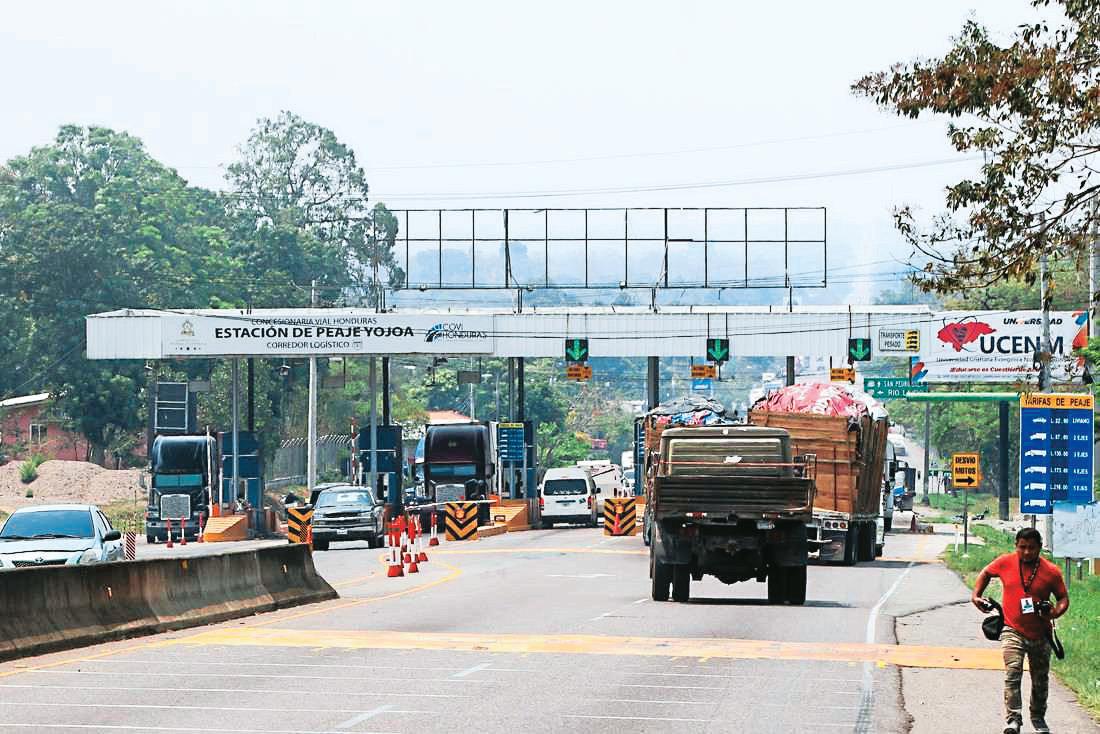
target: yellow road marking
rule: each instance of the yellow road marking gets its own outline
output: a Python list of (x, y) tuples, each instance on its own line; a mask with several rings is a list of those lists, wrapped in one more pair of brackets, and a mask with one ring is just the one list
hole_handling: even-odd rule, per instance
[(336, 589), (352, 587), (360, 584), (368, 580), (377, 576), (376, 572), (373, 571), (365, 575), (341, 581), (331, 584), (332, 587)]
[(274, 618), (245, 626), (254, 628), (291, 620), (328, 613), (339, 610), (387, 600), (415, 593), (455, 580), (463, 574), (462, 569), (442, 561), (434, 561), (436, 565), (442, 566), (452, 571), (447, 576), (433, 581), (404, 589), (389, 594), (335, 602), (323, 603), (312, 609), (296, 613), (284, 615), (273, 613)]
[(521, 654), (533, 653), (679, 657), (699, 659), (772, 659), (798, 661), (859, 662), (923, 668), (998, 670), (1004, 668), (1000, 648), (974, 648), (829, 642), (789, 642), (736, 639), (571, 635), (542, 635), (335, 630), (258, 629), (254, 626), (218, 629), (170, 641), (166, 645), (221, 646), (256, 646), (325, 649), (329, 648), (464, 651)]

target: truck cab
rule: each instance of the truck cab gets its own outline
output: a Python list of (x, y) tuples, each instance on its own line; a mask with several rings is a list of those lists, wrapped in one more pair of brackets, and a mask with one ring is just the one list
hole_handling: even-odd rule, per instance
[[(197, 538), (201, 517), (209, 513), (210, 491), (217, 474), (218, 453), (215, 438), (208, 436), (164, 435), (155, 437), (150, 454), (151, 478), (145, 515), (146, 540), (150, 543), (168, 540), (169, 516), (174, 537), (179, 538), (182, 531), (189, 539)], [(188, 507), (187, 516), (181, 523), (175, 512), (168, 508)]]

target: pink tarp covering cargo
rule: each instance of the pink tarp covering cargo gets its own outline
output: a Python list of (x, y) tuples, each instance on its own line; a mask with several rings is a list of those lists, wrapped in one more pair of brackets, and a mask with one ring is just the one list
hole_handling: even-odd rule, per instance
[(831, 383), (807, 383), (784, 387), (759, 400), (751, 407), (755, 411), (764, 411), (776, 413), (788, 413), (815, 414), (856, 419), (866, 416), (877, 418), (885, 416), (882, 405), (863, 392), (847, 386)]

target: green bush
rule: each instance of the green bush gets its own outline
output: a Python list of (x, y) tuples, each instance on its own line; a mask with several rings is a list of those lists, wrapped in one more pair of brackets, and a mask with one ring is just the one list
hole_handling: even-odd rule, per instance
[[(47, 459), (39, 454), (34, 454), (20, 465), (20, 478), (22, 483), (28, 484), (34, 481), (38, 477), (37, 468)], [(31, 493), (26, 496), (33, 496)]]

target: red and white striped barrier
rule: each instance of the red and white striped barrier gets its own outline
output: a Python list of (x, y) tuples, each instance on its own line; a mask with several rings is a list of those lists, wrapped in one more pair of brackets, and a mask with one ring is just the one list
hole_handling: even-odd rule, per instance
[(173, 541), (172, 522), (169, 518), (166, 522), (167, 522), (167, 537), (166, 548), (173, 548)]
[(137, 533), (134, 531), (126, 531), (124, 537), (124, 556), (125, 560), (136, 560), (136, 543)]

